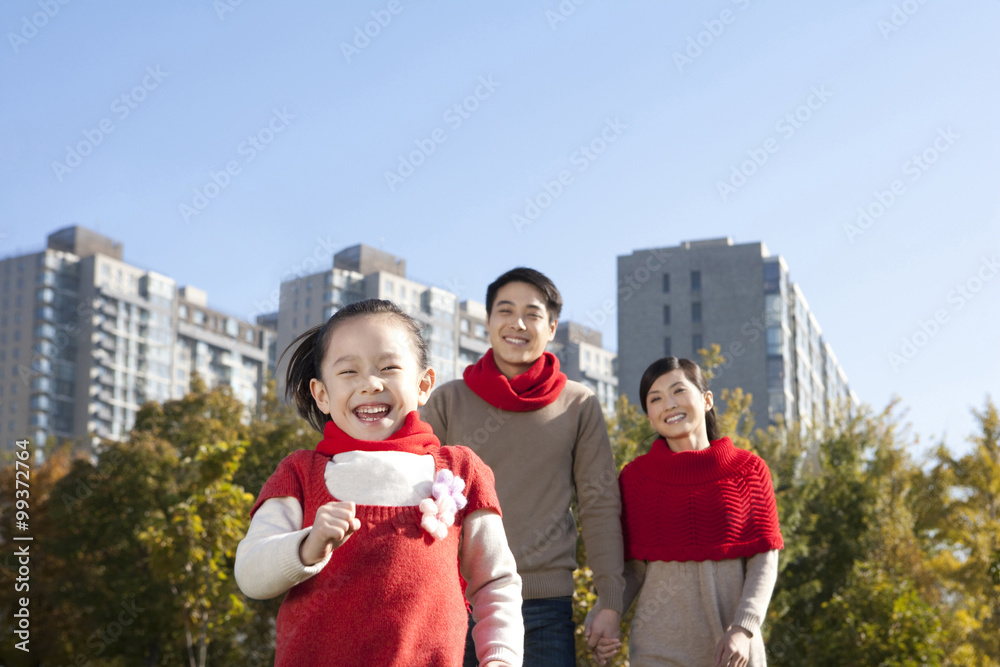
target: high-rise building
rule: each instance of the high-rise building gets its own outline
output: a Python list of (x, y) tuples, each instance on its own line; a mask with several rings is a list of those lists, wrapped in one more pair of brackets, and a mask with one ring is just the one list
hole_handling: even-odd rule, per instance
[(739, 387), (753, 395), (753, 411), (756, 427), (765, 427), (782, 419), (786, 424), (799, 423), (804, 433), (831, 423), (838, 409), (848, 409), (858, 403), (800, 288), (790, 279), (787, 265), (781, 256), (771, 256), (763, 243), (734, 244), (730, 238), (686, 242), (674, 247), (638, 250), (618, 258), (618, 335), (620, 391), (637, 404), (640, 377), (653, 360), (669, 355), (701, 361), (699, 350), (719, 343), (725, 363), (716, 369), (711, 385), (717, 400), (723, 388)]
[[(283, 282), (280, 289), (279, 313), (265, 317), (275, 321), (279, 354), (301, 333), (324, 322), (342, 306), (366, 298), (379, 298), (391, 300), (424, 325), (424, 334), (430, 345), (431, 361), (439, 384), (461, 377), (466, 367), (479, 359), (490, 347), (485, 304), (471, 300), (458, 302), (458, 297), (450, 291), (408, 279), (405, 274), (405, 260), (366, 245), (355, 245), (336, 253), (331, 269)], [(586, 384), (598, 395), (607, 410), (612, 411), (617, 395), (614, 353), (602, 349), (600, 333), (577, 324), (568, 322), (559, 324), (556, 338), (548, 348), (559, 356), (562, 368), (569, 378)], [(287, 367), (286, 357), (277, 371), (279, 390), (284, 391), (283, 377)]]
[(489, 334), (486, 328), (487, 313), (485, 304), (471, 300), (467, 300), (460, 303), (459, 330), (459, 353), (457, 367), (457, 377), (461, 377), (466, 367), (473, 364), (481, 358), (491, 346)]
[(560, 321), (557, 326), (555, 337), (548, 347), (559, 359), (561, 370), (566, 374), (568, 379), (584, 384), (596, 394), (606, 414), (612, 414), (618, 397), (617, 354), (604, 349), (602, 345), (602, 336), (599, 331), (571, 321)]
[[(457, 296), (449, 291), (408, 279), (405, 274), (405, 260), (366, 245), (355, 245), (336, 253), (332, 267), (324, 271), (286, 281), (281, 284), (277, 325), (277, 347), (281, 352), (299, 335), (310, 328), (323, 323), (336, 311), (349, 303), (368, 298), (388, 299), (424, 325), (424, 334), (429, 344), (431, 365), (436, 371), (438, 384), (458, 377), (459, 325), (459, 306)], [(283, 376), (287, 367), (287, 356), (277, 370), (279, 388), (283, 391)]]
[(0, 433), (4, 447), (27, 436), (42, 444), (49, 436), (77, 440), (124, 437), (134, 424), (135, 413), (144, 401), (176, 399), (188, 391), (192, 372), (198, 371), (210, 385), (227, 384), (247, 405), (255, 404), (266, 374), (270, 331), (208, 308), (203, 291), (178, 286), (169, 276), (125, 263), (121, 243), (76, 225), (52, 233), (43, 251), (0, 259)]

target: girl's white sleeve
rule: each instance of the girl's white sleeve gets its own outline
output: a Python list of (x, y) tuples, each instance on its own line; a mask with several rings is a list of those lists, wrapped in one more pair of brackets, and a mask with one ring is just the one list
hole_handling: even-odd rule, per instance
[(776, 582), (778, 569), (778, 550), (771, 550), (753, 556), (747, 559), (743, 592), (736, 611), (732, 625), (742, 627), (754, 635), (759, 633)]
[(312, 528), (302, 528), (303, 514), (300, 503), (294, 497), (275, 497), (265, 501), (256, 512), (245, 537), (237, 547), (234, 570), (237, 584), (243, 593), (252, 599), (268, 599), (276, 597), (288, 591), (292, 586), (308, 579), (321, 571), (328, 561), (329, 557), (311, 566), (304, 566), (299, 555), (299, 547)]
[(472, 607), (475, 624), (473, 633), (479, 665), (494, 660), (516, 667), (521, 667), (523, 659), (524, 631), (521, 604), (521, 580), (516, 570), (516, 563), (508, 545), (501, 517), (492, 510), (482, 509), (469, 514), (463, 522), (460, 555), (461, 574), (467, 583), (466, 595)]

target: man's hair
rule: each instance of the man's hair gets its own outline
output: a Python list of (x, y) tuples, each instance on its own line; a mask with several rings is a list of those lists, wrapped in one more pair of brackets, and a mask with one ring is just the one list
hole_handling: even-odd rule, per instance
[(493, 281), (487, 288), (486, 301), (487, 315), (491, 314), (499, 290), (506, 285), (513, 282), (523, 282), (531, 285), (540, 291), (544, 298), (550, 322), (558, 320), (562, 306), (562, 300), (560, 292), (549, 278), (537, 270), (524, 267), (517, 267), (506, 272)]

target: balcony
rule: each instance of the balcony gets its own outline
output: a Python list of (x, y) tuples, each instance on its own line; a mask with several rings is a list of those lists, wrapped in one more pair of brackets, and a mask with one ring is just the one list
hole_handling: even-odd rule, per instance
[(45, 393), (51, 393), (53, 388), (52, 380), (47, 377), (37, 377), (32, 381), (31, 388), (32, 392)]
[(50, 324), (43, 324), (36, 327), (35, 332), (35, 336), (38, 338), (48, 339), (54, 341), (56, 337), (56, 328)]

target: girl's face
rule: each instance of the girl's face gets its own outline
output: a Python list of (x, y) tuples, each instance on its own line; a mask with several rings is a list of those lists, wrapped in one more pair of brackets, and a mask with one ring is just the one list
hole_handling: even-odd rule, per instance
[(402, 426), (408, 414), (425, 403), (434, 384), (435, 376), (433, 369), (420, 370), (410, 331), (395, 318), (383, 316), (363, 316), (349, 319), (336, 327), (331, 335), (321, 368), (321, 379), (311, 379), (310, 390), (319, 409), (328, 414), (339, 428), (356, 439), (374, 441), (387, 439)]
[(704, 415), (713, 407), (713, 398), (711, 390), (703, 393), (687, 377), (682, 369), (676, 369), (665, 374), (656, 379), (651, 386), (646, 399), (647, 416), (654, 430), (667, 440), (687, 440), (707, 443), (707, 430)]

